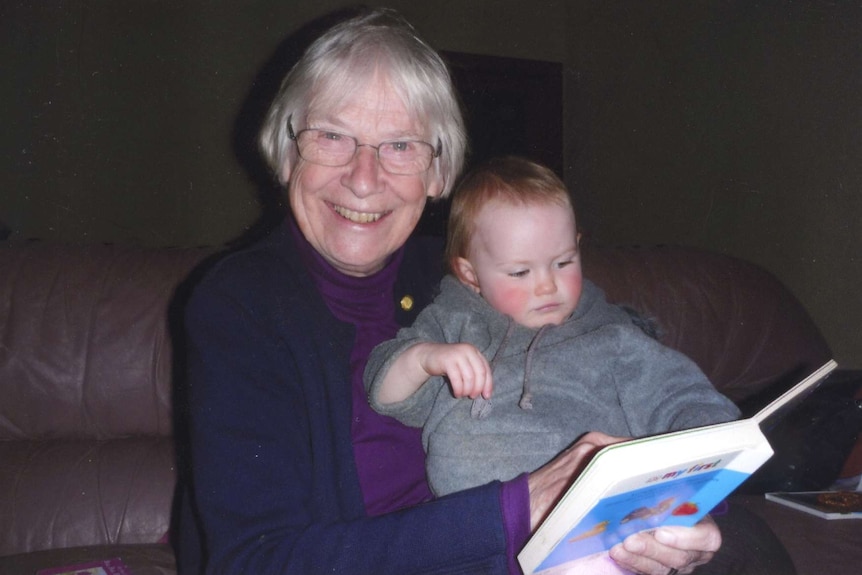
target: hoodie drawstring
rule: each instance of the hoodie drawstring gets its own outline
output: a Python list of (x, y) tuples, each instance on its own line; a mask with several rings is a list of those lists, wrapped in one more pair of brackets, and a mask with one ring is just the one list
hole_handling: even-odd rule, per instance
[[(522, 393), (519, 403), (519, 408), (527, 410), (533, 408), (532, 403), (532, 396), (530, 379), (532, 359), (534, 350), (538, 341), (550, 325), (545, 325), (538, 330), (528, 345), (526, 354), (524, 378), (522, 384)], [(489, 416), (492, 409), (491, 401), (480, 396), (473, 400), (471, 407), (471, 417), (475, 419), (483, 419)], [(493, 372), (495, 366), (515, 328), (516, 324), (510, 317), (507, 330), (490, 363), (490, 367)]]
[[(478, 419), (485, 419), (490, 413), (492, 408), (491, 401), (480, 396), (473, 400), (471, 407), (471, 418)], [(490, 369), (493, 372), (496, 363), (502, 351), (506, 346), (509, 339), (515, 328), (515, 321), (507, 317), (508, 321), (507, 330), (490, 363)]]
[(532, 409), (532, 395), (530, 381), (533, 353), (535, 347), (540, 338), (550, 325), (545, 325), (539, 329), (529, 344), (526, 355), (524, 379), (522, 385), (522, 394), (518, 404), (521, 409)]

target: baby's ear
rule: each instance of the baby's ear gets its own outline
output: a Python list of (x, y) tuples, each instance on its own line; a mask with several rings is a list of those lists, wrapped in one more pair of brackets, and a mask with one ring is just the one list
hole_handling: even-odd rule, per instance
[(477, 293), (480, 293), (480, 288), (478, 278), (472, 265), (466, 258), (458, 257), (455, 261), (454, 271), (459, 280)]

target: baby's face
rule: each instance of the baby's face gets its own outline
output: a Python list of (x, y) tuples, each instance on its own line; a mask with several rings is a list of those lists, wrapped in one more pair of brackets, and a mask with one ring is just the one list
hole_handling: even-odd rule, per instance
[(469, 257), (458, 262), (462, 280), (479, 293), (498, 311), (510, 316), (518, 323), (531, 328), (538, 328), (548, 324), (560, 324), (574, 311), (580, 298), (582, 289), (582, 275), (574, 217), (570, 208), (552, 203), (522, 206), (495, 201), (483, 207), (479, 215), (471, 242)]

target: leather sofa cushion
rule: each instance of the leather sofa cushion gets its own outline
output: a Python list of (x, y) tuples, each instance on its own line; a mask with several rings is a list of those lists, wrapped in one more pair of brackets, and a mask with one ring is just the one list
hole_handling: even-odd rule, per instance
[(109, 559), (120, 557), (127, 568), (135, 575), (176, 575), (176, 564), (173, 552), (168, 544), (141, 544), (139, 545), (115, 545), (80, 547), (48, 550), (0, 557), (0, 575), (32, 575), (39, 570), (92, 561)]
[(32, 550), (100, 544), (125, 544), (156, 543), (168, 530), (176, 475), (174, 453), (171, 437), (143, 437), (98, 441), (26, 441), (0, 442), (0, 461), (5, 472), (0, 475), (0, 556)]

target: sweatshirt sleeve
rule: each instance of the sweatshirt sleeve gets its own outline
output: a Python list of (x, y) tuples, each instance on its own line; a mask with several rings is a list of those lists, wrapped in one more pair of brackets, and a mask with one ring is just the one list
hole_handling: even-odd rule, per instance
[(695, 427), (739, 419), (740, 412), (734, 403), (715, 389), (700, 369), (690, 358), (644, 334), (636, 327), (623, 328), (624, 334), (620, 339), (622, 348), (616, 356), (615, 378), (621, 403), (634, 436), (640, 436)]
[(255, 288), (252, 281), (225, 291), (208, 286), (197, 291), (187, 309), (188, 357), (191, 460), (196, 507), (204, 533), (209, 560), (205, 572), (212, 574), (340, 574), (508, 572), (505, 532), (500, 499), (501, 484), (494, 483), (382, 516), (370, 517), (364, 514), (349, 437), (349, 408), (334, 408), (331, 389), (345, 381), (328, 354), (339, 351), (336, 345), (317, 350), (311, 345), (332, 335), (306, 322), (291, 342), (272, 330), (272, 301), (249, 292)]
[(379, 389), (385, 376), (396, 359), (413, 345), (424, 342), (447, 342), (445, 330), (439, 319), (447, 315), (436, 303), (432, 303), (421, 312), (412, 326), (401, 329), (394, 339), (382, 343), (375, 347), (370, 356), (364, 372), (364, 381), (370, 405), (379, 413), (398, 419), (401, 423), (413, 427), (423, 427), (429, 416), (438, 393), (447, 386), (445, 380), (438, 376), (431, 377), (413, 394), (403, 401), (390, 404), (379, 403)]

